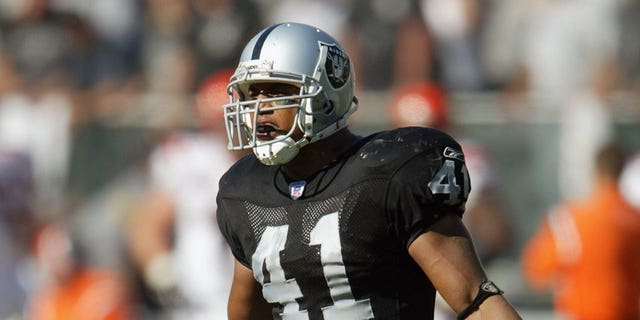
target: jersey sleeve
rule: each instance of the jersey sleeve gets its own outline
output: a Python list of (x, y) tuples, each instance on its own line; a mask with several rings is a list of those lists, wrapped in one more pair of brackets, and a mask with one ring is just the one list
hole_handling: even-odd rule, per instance
[(444, 215), (451, 214), (462, 216), (467, 198), (470, 191), (470, 180), (464, 161), (464, 156), (459, 145), (452, 140), (449, 144), (435, 146), (416, 154), (405, 162), (393, 175), (390, 182), (387, 203), (387, 211), (399, 240), (407, 247), (421, 234)]
[(236, 259), (246, 267), (251, 268), (250, 260), (245, 257), (240, 240), (237, 238), (238, 233), (234, 231), (234, 225), (232, 219), (231, 212), (226, 209), (228, 208), (224, 205), (225, 201), (222, 200), (220, 195), (218, 195), (217, 200), (217, 212), (216, 216), (219, 228), (223, 236), (228, 244), (230, 248), (232, 253)]

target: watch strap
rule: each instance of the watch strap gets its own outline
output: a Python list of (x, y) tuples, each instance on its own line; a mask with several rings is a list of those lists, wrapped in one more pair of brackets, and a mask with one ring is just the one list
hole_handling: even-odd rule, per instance
[(469, 306), (468, 306), (457, 316), (457, 320), (462, 320), (467, 318), (471, 314), (476, 311), (479, 307), (485, 300), (491, 296), (496, 295), (500, 295), (505, 293), (497, 287), (491, 280), (486, 280), (479, 286), (479, 290), (476, 296)]

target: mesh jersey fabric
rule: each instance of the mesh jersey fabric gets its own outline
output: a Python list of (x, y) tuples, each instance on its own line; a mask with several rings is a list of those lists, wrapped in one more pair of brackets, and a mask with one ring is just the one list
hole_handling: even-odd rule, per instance
[[(294, 201), (289, 194), (289, 181), (277, 166), (263, 166), (251, 155), (242, 159), (227, 172), (220, 182), (218, 197), (218, 223), (237, 260), (253, 270), (254, 275), (262, 284), (266, 300), (272, 303), (274, 317), (278, 319), (291, 312), (309, 319), (368, 319), (432, 319), (435, 290), (429, 280), (408, 254), (407, 249), (414, 239), (445, 214), (463, 215), (469, 181), (460, 147), (451, 137), (435, 129), (419, 128), (402, 128), (375, 134), (363, 139), (343, 155), (308, 179), (302, 196)], [(436, 187), (430, 187), (430, 183), (457, 187), (465, 192), (444, 192)], [(458, 156), (445, 155), (452, 149), (458, 151)]]

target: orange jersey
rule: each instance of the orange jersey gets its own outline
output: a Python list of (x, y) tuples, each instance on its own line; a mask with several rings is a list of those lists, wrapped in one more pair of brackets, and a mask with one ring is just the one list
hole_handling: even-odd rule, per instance
[(526, 246), (523, 253), (522, 260), (525, 277), (534, 288), (553, 287), (555, 295), (555, 308), (573, 319), (585, 320), (590, 319), (640, 319), (640, 213), (634, 210), (624, 202), (615, 186), (610, 184), (604, 184), (599, 186), (595, 193), (584, 203), (572, 203), (560, 205), (550, 212), (540, 228)]
[(77, 274), (62, 286), (56, 286), (44, 289), (36, 295), (31, 305), (30, 319), (35, 320), (116, 320), (131, 319), (131, 303), (128, 298), (125, 286), (121, 280), (111, 274), (98, 271), (84, 271)]

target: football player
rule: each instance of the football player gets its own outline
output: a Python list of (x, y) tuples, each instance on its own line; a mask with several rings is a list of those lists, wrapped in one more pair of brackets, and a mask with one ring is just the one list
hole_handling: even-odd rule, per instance
[(227, 317), (225, 300), (230, 288), (234, 261), (216, 225), (214, 217), (216, 205), (217, 182), (237, 158), (226, 149), (222, 109), (218, 106), (227, 101), (225, 89), (233, 70), (221, 69), (206, 77), (196, 92), (193, 111), (195, 128), (181, 129), (171, 133), (160, 145), (154, 148), (149, 158), (149, 187), (133, 211), (128, 227), (128, 248), (135, 266), (142, 277), (145, 293), (162, 307), (158, 316), (165, 316), (170, 319), (223, 319)]
[(461, 319), (519, 319), (518, 314), (502, 295), (502, 291), (486, 277), (461, 218), (470, 188), (464, 156), (458, 143), (440, 131), (423, 128), (403, 128), (361, 137), (349, 132), (347, 119), (356, 110), (358, 102), (354, 95), (355, 75), (349, 56), (334, 38), (315, 27), (294, 23), (281, 23), (262, 30), (247, 44), (229, 84), (230, 103), (223, 106), (230, 149), (253, 149), (254, 154), (243, 157), (220, 179), (217, 221), (236, 259), (228, 310), (229, 319), (433, 319), (435, 290), (439, 290)]

